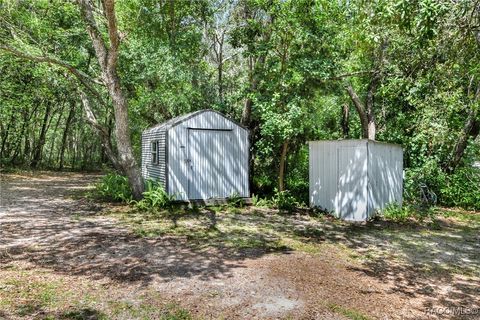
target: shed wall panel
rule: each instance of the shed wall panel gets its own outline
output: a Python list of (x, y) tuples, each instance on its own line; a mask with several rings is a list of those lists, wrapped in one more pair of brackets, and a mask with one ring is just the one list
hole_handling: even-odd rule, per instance
[(368, 145), (369, 151), (368, 187), (369, 199), (369, 216), (374, 215), (375, 211), (383, 209), (389, 204), (393, 203), (402, 204), (403, 182), (403, 151), (401, 147), (396, 145), (370, 142)]
[[(166, 144), (166, 131), (158, 131), (160, 132), (142, 133), (142, 175), (144, 179), (150, 179), (155, 180), (162, 184), (166, 189), (166, 161), (167, 157), (166, 152), (167, 147)], [(158, 142), (158, 164), (152, 164), (151, 144), (154, 140)]]
[(368, 205), (367, 200), (367, 149), (365, 143), (360, 143), (354, 146), (337, 146), (337, 179), (332, 184), (332, 188), (336, 188), (335, 199), (335, 211), (339, 217), (345, 220), (351, 220), (358, 221), (367, 219), (367, 209)]
[[(344, 141), (309, 141), (309, 169), (310, 206), (315, 207), (319, 207), (333, 213), (335, 216), (340, 217), (342, 204), (340, 199), (344, 194), (339, 192), (339, 181), (341, 180), (345, 183), (349, 183), (353, 171), (358, 175), (362, 174), (366, 176), (366, 143), (362, 140), (346, 140)], [(356, 157), (365, 159), (360, 163), (353, 158), (349, 163), (343, 163), (339, 157), (339, 145), (343, 148), (353, 148), (353, 152), (352, 157)], [(339, 173), (339, 162), (342, 166), (343, 172)], [(366, 193), (361, 192), (366, 198)]]
[[(198, 129), (231, 130), (231, 142), (227, 144), (228, 152), (216, 152), (214, 145), (208, 145), (211, 163), (226, 162), (225, 166), (226, 170), (225, 175), (228, 179), (226, 188), (231, 190), (235, 193), (242, 197), (249, 197), (248, 176), (248, 158), (249, 150), (248, 131), (216, 112), (206, 111), (195, 116), (169, 129), (168, 134), (168, 166), (167, 170), (168, 174), (168, 192), (173, 195), (179, 200), (189, 200), (189, 184), (193, 183), (191, 179), (192, 172), (191, 163), (196, 163), (206, 160), (197, 158), (200, 153), (190, 153), (189, 131), (193, 129)], [(190, 159), (191, 154), (193, 158)], [(195, 174), (202, 174), (198, 172)]]
[(403, 152), (400, 146), (361, 139), (361, 140), (315, 141), (309, 142), (309, 172), (310, 206), (324, 209), (343, 219), (360, 221), (368, 219), (378, 210), (382, 209), (388, 204), (394, 202), (401, 204), (402, 198), (402, 190)]

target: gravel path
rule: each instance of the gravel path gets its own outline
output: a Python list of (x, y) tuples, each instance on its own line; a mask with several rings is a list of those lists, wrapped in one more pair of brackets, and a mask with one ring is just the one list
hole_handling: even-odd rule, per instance
[[(51, 274), (114, 284), (120, 299), (135, 299), (136, 294), (153, 290), (166, 299), (178, 301), (196, 317), (239, 319), (275, 319), (279, 318), (312, 319), (347, 319), (360, 314), (379, 319), (409, 319), (446, 318), (426, 314), (425, 309), (440, 300), (432, 294), (406, 290), (397, 290), (396, 279), (379, 270), (373, 270), (349, 259), (335, 250), (317, 255), (298, 253), (269, 254), (259, 251), (238, 252), (227, 248), (199, 248), (191, 245), (186, 238), (178, 237), (140, 238), (122, 227), (114, 218), (95, 215), (102, 209), (101, 205), (70, 196), (85, 189), (99, 177), (93, 174), (45, 173), (28, 176), (6, 175), (1, 176), (0, 203), (0, 274), (10, 266), (21, 263), (31, 269), (46, 269)], [(461, 298), (472, 307), (478, 304), (479, 286), (466, 283), (465, 288), (471, 288)], [(437, 290), (451, 290), (462, 281), (450, 278), (448, 283), (438, 283)], [(406, 283), (407, 288), (415, 288), (415, 283)]]

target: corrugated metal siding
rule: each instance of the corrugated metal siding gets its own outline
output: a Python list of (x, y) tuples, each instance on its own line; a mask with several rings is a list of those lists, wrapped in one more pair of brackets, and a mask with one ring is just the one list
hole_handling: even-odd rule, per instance
[[(231, 195), (235, 192), (234, 182), (230, 174), (234, 169), (235, 163), (233, 158), (232, 145), (232, 131), (208, 130), (189, 129), (189, 158), (193, 159), (190, 163), (191, 174), (188, 187), (189, 199), (225, 198)], [(222, 155), (220, 158), (214, 155)]]
[(353, 219), (352, 214), (365, 214), (367, 203), (367, 192), (366, 187), (367, 167), (366, 144), (364, 140), (345, 140), (343, 141), (313, 141), (309, 142), (309, 173), (310, 205), (313, 207), (319, 207), (332, 213), (337, 217), (349, 220)]
[(309, 144), (309, 178), (310, 200), (310, 205), (313, 207), (320, 207), (330, 212), (335, 212), (336, 206), (335, 202), (336, 190), (333, 186), (336, 186), (337, 172), (337, 163), (336, 144), (327, 142), (321, 143), (311, 141)]
[(403, 155), (401, 147), (394, 145), (386, 144), (365, 140), (341, 140), (337, 141), (309, 141), (309, 160), (310, 206), (322, 208), (333, 213), (338, 217), (347, 220), (364, 220), (371, 216), (377, 209), (382, 209), (387, 203), (396, 202), (401, 203), (402, 185)]
[(360, 143), (355, 146), (341, 146), (337, 147), (337, 160), (338, 164), (336, 185), (335, 210), (340, 218), (347, 220), (365, 220), (367, 216), (367, 148), (365, 143)]
[[(155, 180), (159, 182), (166, 188), (166, 159), (167, 161), (166, 152), (167, 147), (166, 144), (166, 131), (160, 131), (158, 132), (144, 132), (142, 135), (142, 174), (144, 179), (151, 179)], [(158, 164), (153, 164), (151, 154), (151, 147), (150, 143), (154, 141), (158, 141)]]
[(369, 159), (368, 176), (369, 212), (369, 216), (374, 215), (376, 211), (385, 208), (386, 205), (394, 203), (402, 204), (403, 182), (403, 151), (401, 147), (396, 145), (379, 143), (371, 141), (368, 142)]
[[(212, 182), (204, 182), (211, 178), (211, 173), (207, 167), (221, 163), (224, 171), (222, 193), (218, 190), (201, 190), (202, 197), (217, 197), (221, 198), (236, 193), (243, 197), (249, 197), (248, 176), (248, 156), (249, 150), (248, 131), (216, 112), (208, 111), (198, 114), (168, 130), (168, 165), (167, 169), (168, 181), (167, 189), (170, 194), (175, 195), (178, 200), (188, 200), (192, 196), (198, 196), (198, 192), (189, 194), (189, 190), (200, 189), (193, 183), (197, 183), (199, 179), (193, 180), (191, 175), (206, 175), (201, 180), (207, 188)], [(208, 152), (192, 151), (189, 141), (190, 131), (196, 131), (188, 128), (231, 130), (230, 142), (220, 148), (221, 142), (217, 138), (213, 144), (207, 144), (208, 138), (203, 139)], [(194, 174), (192, 166), (198, 170)], [(208, 159), (204, 158), (208, 154)]]

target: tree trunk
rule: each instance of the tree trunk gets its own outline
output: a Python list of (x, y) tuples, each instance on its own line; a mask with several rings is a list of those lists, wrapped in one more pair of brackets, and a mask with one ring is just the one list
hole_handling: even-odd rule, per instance
[(60, 151), (59, 170), (62, 170), (64, 165), (64, 156), (66, 145), (68, 135), (70, 128), (71, 123), (73, 119), (75, 111), (75, 103), (73, 100), (71, 103), (69, 112), (66, 120), (65, 127), (64, 131), (63, 132), (61, 146)]
[(3, 138), (2, 137), (2, 142), (0, 150), (0, 159), (6, 158), (4, 157), (5, 147), (9, 134), (9, 132), (14, 121), (15, 119), (13, 111), (9, 122), (6, 128), (5, 127), (5, 132), (2, 132)]
[(282, 145), (279, 168), (278, 184), (278, 188), (279, 192), (281, 192), (285, 190), (284, 182), (285, 170), (286, 161), (288, 148), (289, 142), (287, 139)]
[(349, 106), (346, 102), (342, 107), (342, 116), (341, 120), (342, 134), (344, 138), (348, 138), (349, 134)]
[(25, 134), (26, 127), (30, 119), (32, 113), (29, 113), (28, 110), (24, 109), (22, 113), (23, 113), (23, 120), (21, 129), (19, 134), (15, 142), (16, 147), (13, 155), (11, 159), (10, 160), (10, 164), (14, 165), (17, 158), (19, 154), (21, 154), (22, 139), (25, 135), (24, 132)]
[(110, 133), (107, 128), (101, 125), (97, 120), (90, 106), (90, 102), (88, 98), (84, 92), (80, 91), (80, 95), (82, 103), (84, 108), (86, 119), (91, 125), (94, 130), (100, 138), (106, 155), (114, 167), (119, 171), (124, 172), (123, 168), (111, 142), (111, 138)]
[(461, 134), (457, 141), (456, 145), (455, 145), (451, 160), (444, 166), (444, 170), (448, 173), (453, 173), (460, 163), (463, 157), (466, 148), (471, 137), (474, 141), (480, 132), (480, 121), (478, 118), (478, 112), (471, 110), (470, 111)]
[(41, 160), (42, 156), (42, 153), (46, 138), (47, 126), (50, 115), (51, 107), (51, 103), (47, 101), (45, 113), (39, 138), (37, 145), (35, 149), (33, 158), (30, 165), (32, 168), (36, 168)]
[(374, 95), (377, 85), (378, 80), (375, 75), (374, 77), (369, 85), (366, 101), (366, 109), (365, 107), (351, 85), (347, 85), (346, 89), (359, 115), (362, 131), (362, 138), (366, 139), (375, 140), (376, 136), (376, 122), (374, 110)]
[[(219, 100), (222, 104), (223, 102), (223, 60), (223, 55), (222, 51), (220, 51), (220, 60), (218, 66), (218, 90)], [(220, 50), (224, 50), (221, 48), (220, 48)]]
[(53, 137), (50, 145), (49, 152), (48, 164), (51, 165), (52, 163), (52, 159), (54, 152), (55, 143), (57, 135), (58, 128), (61, 121), (63, 115), (63, 111), (65, 106), (65, 102), (63, 102), (63, 103), (60, 110), (57, 121), (54, 127), (53, 133)]
[(373, 76), (370, 82), (367, 90), (366, 105), (366, 110), (368, 126), (367, 132), (368, 132), (367, 138), (371, 140), (375, 140), (376, 136), (376, 122), (374, 108), (374, 101), (375, 95), (378, 85), (380, 81), (380, 74), (377, 70)]
[(88, 33), (92, 41), (93, 46), (101, 71), (101, 77), (106, 86), (114, 108), (115, 124), (115, 135), (117, 146), (118, 164), (128, 179), (135, 199), (140, 199), (144, 190), (143, 180), (133, 154), (129, 129), (128, 112), (128, 105), (121, 88), (120, 79), (117, 73), (117, 65), (120, 43), (121, 39), (117, 27), (117, 23), (115, 13), (115, 4), (114, 0), (103, 0), (103, 7), (106, 20), (109, 42), (109, 46), (107, 47), (96, 21), (90, 1), (86, 0), (79, 0), (83, 18), (86, 24)]
[[(219, 101), (223, 103), (223, 77), (224, 55), (224, 48), (225, 30), (222, 30), (220, 37), (215, 31), (214, 37), (214, 41), (213, 48), (215, 53), (215, 57), (217, 64), (217, 77), (218, 93)], [(218, 44), (218, 49), (217, 47)]]
[(362, 131), (362, 138), (368, 138), (369, 136), (369, 119), (367, 115), (367, 113), (363, 105), (363, 104), (351, 85), (347, 85), (346, 89), (355, 107), (360, 119)]
[(127, 102), (123, 95), (120, 86), (120, 82), (115, 69), (110, 69), (107, 75), (107, 84), (114, 107), (115, 121), (115, 133), (117, 145), (119, 164), (128, 178), (132, 189), (133, 195), (135, 199), (141, 199), (144, 188), (143, 180), (141, 174), (134, 157), (130, 138), (130, 134), (128, 124), (128, 111)]

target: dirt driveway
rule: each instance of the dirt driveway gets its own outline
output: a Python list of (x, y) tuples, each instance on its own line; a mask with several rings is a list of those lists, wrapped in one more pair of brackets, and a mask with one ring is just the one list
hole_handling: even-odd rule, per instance
[[(115, 217), (98, 214), (106, 209), (102, 205), (71, 195), (87, 189), (99, 177), (92, 174), (44, 173), (32, 175), (2, 175), (0, 195), (0, 319), (162, 319), (218, 318), (231, 319), (272, 319), (283, 318), (306, 319), (409, 319), (480, 318), (479, 241), (478, 226), (454, 223), (450, 218), (442, 220), (435, 230), (408, 227), (400, 230), (383, 225), (356, 229), (325, 220), (315, 222), (322, 234), (316, 238), (318, 245), (315, 253), (288, 247), (273, 251), (260, 248), (240, 249), (222, 245), (200, 245), (187, 236), (170, 236), (142, 237)], [(463, 315), (455, 314), (455, 310), (463, 310)], [(249, 208), (242, 216), (249, 216)]]

